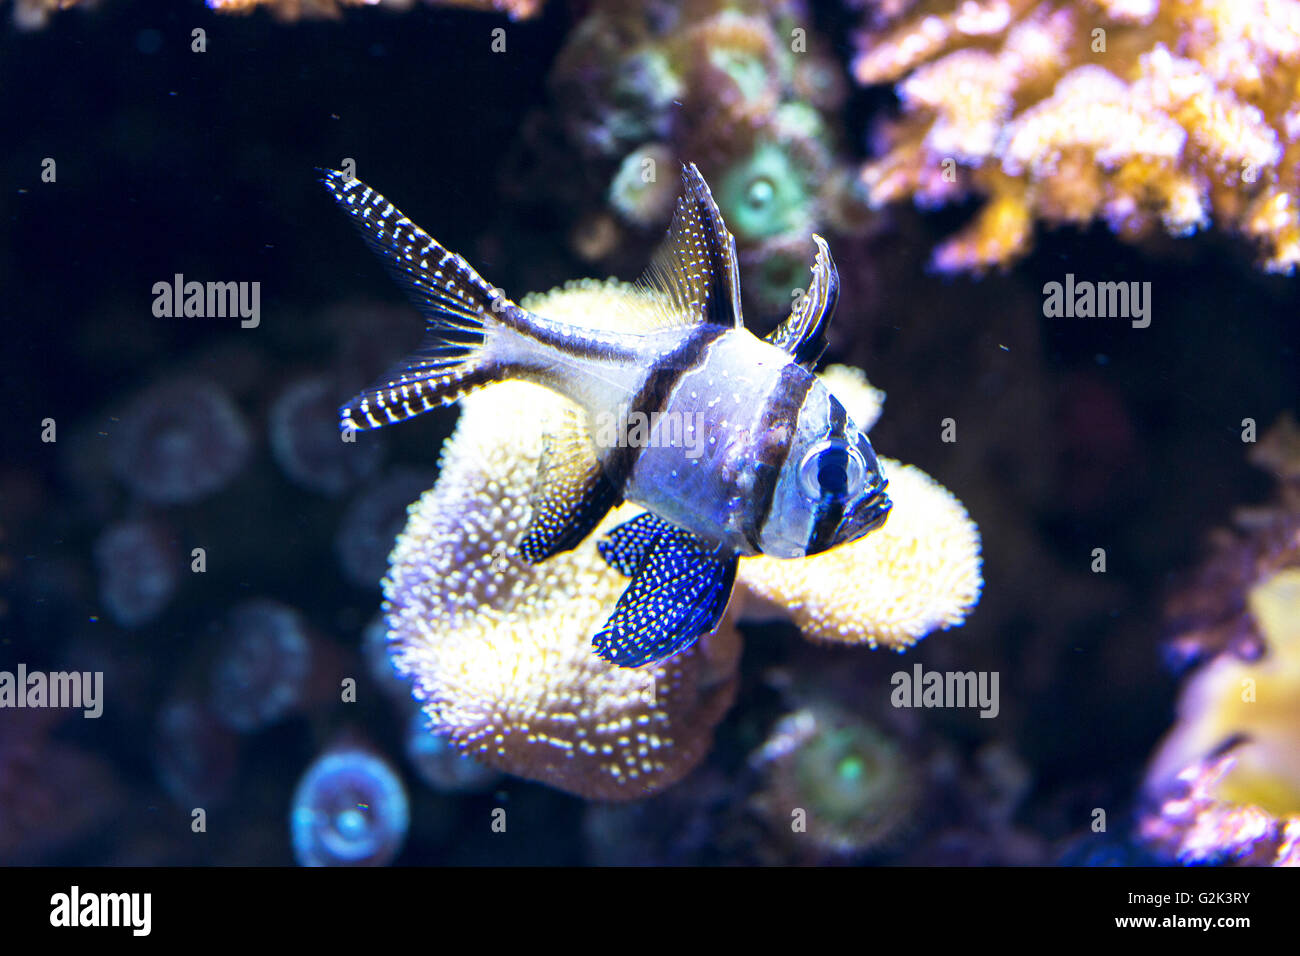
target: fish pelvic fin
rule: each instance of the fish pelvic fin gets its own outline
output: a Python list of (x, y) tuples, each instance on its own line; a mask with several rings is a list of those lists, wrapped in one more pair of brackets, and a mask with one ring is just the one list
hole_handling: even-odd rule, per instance
[(557, 553), (570, 550), (582, 542), (621, 499), (621, 488), (607, 475), (599, 460), (590, 433), (576, 408), (569, 408), (559, 425), (551, 430), (547, 435), (530, 504), (533, 516), (518, 547), (524, 559), (536, 565)]
[(386, 268), (426, 318), (426, 334), (417, 350), (339, 410), (342, 429), (369, 430), (393, 424), (455, 401), (477, 387), (510, 377), (509, 363), (503, 359), (502, 338), (528, 314), (480, 276), (461, 256), (452, 253), (412, 222), (386, 198), (357, 179), (335, 170), (321, 170), (321, 181), (357, 227), (369, 247), (384, 261)]
[(683, 650), (717, 627), (730, 600), (738, 565), (738, 555), (718, 555), (712, 546), (697, 536), (647, 513), (619, 526), (597, 547), (608, 563), (632, 579), (603, 629), (592, 638), (594, 648), (599, 657), (619, 667), (632, 668), (657, 663)]

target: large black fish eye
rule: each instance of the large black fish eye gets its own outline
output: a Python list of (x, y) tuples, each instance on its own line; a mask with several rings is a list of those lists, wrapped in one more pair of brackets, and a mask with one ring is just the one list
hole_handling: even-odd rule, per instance
[(842, 500), (860, 495), (865, 483), (867, 468), (861, 453), (842, 439), (828, 439), (816, 445), (806, 453), (800, 465), (800, 481), (808, 496), (815, 499), (829, 498), (833, 500)]

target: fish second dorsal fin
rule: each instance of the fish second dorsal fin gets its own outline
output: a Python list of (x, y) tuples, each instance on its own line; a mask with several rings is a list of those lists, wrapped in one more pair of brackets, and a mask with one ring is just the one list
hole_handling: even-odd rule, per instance
[(765, 337), (766, 341), (789, 353), (796, 363), (811, 371), (827, 348), (825, 331), (833, 315), (839, 293), (839, 281), (838, 272), (826, 242), (821, 236), (814, 234), (812, 238), (818, 247), (812, 271), (812, 281), (808, 292), (799, 298), (789, 316), (775, 329)]
[(589, 431), (576, 408), (569, 408), (559, 423), (548, 431), (530, 504), (532, 511), (530, 523), (518, 546), (525, 560), (537, 564), (558, 553), (569, 550), (579, 545), (621, 498), (619, 489), (608, 477), (599, 461)]
[(656, 303), (663, 328), (702, 323), (738, 328), (742, 323), (735, 238), (727, 229), (709, 188), (694, 163), (682, 167), (683, 193), (678, 201), (672, 225), (646, 271), (637, 283), (647, 298)]

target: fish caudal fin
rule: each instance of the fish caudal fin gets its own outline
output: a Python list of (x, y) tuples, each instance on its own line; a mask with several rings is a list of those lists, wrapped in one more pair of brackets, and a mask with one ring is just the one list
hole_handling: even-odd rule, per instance
[(457, 400), (474, 388), (507, 377), (506, 367), (494, 358), (493, 341), (523, 311), (483, 278), (460, 256), (449, 251), (402, 214), (392, 203), (362, 182), (339, 171), (321, 169), (321, 180), (358, 228), (369, 247), (384, 261), (388, 270), (427, 319), (426, 335), (419, 348), (339, 411), (343, 429), (368, 430), (399, 422)]
[(620, 667), (633, 668), (661, 661), (684, 649), (717, 627), (729, 602), (738, 565), (737, 555), (720, 557), (699, 537), (647, 513), (619, 526), (597, 547), (609, 564), (632, 579), (603, 629), (592, 638), (598, 656)]

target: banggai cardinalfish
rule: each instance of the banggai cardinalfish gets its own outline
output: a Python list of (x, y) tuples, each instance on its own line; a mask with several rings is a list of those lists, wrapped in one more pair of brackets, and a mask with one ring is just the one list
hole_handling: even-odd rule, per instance
[[(839, 402), (811, 371), (827, 346), (824, 334), (838, 296), (838, 274), (825, 241), (818, 235), (810, 292), (797, 298), (792, 313), (763, 340), (743, 327), (735, 243), (697, 167), (683, 168), (684, 187), (669, 233), (647, 272), (631, 291), (639, 314), (651, 317), (636, 332), (610, 331), (555, 321), (519, 307), (367, 185), (338, 171), (321, 171), (324, 183), (426, 318), (428, 331), (418, 350), (341, 410), (343, 428), (375, 429), (453, 402), (477, 387), (509, 379), (531, 382), (564, 395), (579, 409), (547, 440), (519, 553), (535, 564), (582, 543), (611, 508), (627, 500), (648, 510), (617, 527), (597, 546), (609, 564), (631, 579), (593, 645), (600, 657), (621, 667), (636, 667), (663, 660), (714, 629), (725, 611), (742, 554), (797, 558), (854, 540), (881, 526), (891, 507), (875, 452)], [(652, 422), (630, 441), (627, 423)]]

